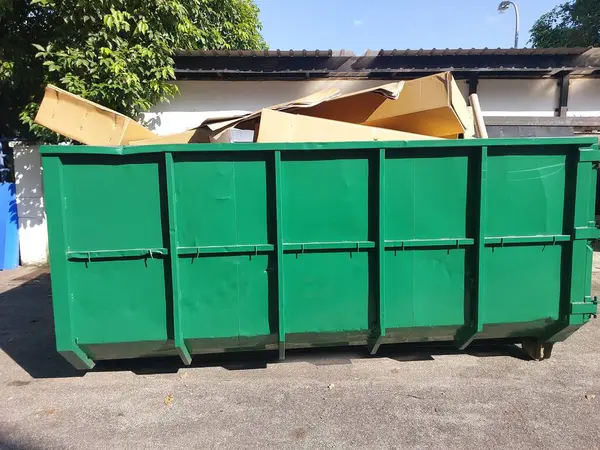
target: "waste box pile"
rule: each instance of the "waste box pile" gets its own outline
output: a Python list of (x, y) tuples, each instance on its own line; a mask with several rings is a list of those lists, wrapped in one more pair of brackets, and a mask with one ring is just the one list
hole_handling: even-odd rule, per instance
[(474, 129), (472, 114), (450, 71), (408, 81), (399, 81), (343, 95), (335, 88), (319, 91), (306, 97), (272, 106), (244, 115), (234, 115), (208, 119), (193, 129), (161, 137), (128, 117), (51, 85), (46, 88), (45, 96), (35, 121), (60, 134), (83, 144), (94, 145), (148, 145), (208, 142), (228, 142), (229, 132), (233, 128), (254, 130), (254, 142), (306, 142), (419, 140), (468, 138), (473, 137)]

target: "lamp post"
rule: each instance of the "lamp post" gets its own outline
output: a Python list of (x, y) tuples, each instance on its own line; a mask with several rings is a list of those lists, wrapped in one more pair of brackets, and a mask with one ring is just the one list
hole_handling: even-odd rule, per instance
[(519, 13), (518, 9), (517, 4), (512, 1), (502, 1), (498, 6), (498, 12), (503, 13), (507, 11), (510, 7), (511, 4), (514, 8), (516, 21), (515, 25), (514, 44), (514, 48), (518, 48), (519, 23)]

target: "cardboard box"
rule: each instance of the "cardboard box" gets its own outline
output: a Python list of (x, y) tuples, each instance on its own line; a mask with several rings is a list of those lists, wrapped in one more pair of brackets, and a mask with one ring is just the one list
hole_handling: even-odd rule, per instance
[[(269, 107), (268, 110), (295, 112), (309, 110), (321, 104), (333, 104), (335, 108), (360, 109), (362, 105), (379, 105), (387, 99), (398, 98), (405, 82), (395, 82), (341, 96), (340, 91), (334, 88), (316, 92), (308, 96)], [(243, 116), (233, 116), (219, 120), (209, 119), (195, 129), (167, 136), (140, 141), (131, 142), (132, 145), (144, 145), (201, 142), (219, 142), (221, 134), (234, 127), (253, 131), (261, 119), (262, 109)]]
[[(337, 96), (334, 92), (322, 91), (305, 98), (273, 106), (268, 108), (302, 115), (419, 134), (444, 138), (445, 137), (472, 136), (473, 119), (468, 109), (466, 102), (450, 72), (446, 72), (408, 81), (391, 83), (365, 90)], [(206, 129), (209, 135), (218, 136), (220, 132), (231, 127), (253, 130), (260, 120), (261, 110), (250, 114), (204, 124), (202, 128)], [(187, 142), (194, 142), (189, 139), (193, 132), (189, 132), (183, 136), (173, 138)]]
[(55, 132), (84, 144), (93, 145), (124, 145), (136, 140), (155, 138), (155, 134), (132, 119), (126, 116), (76, 95), (70, 93), (52, 85), (48, 85), (45, 90), (45, 94), (39, 110), (35, 118), (35, 122), (48, 128)]
[[(229, 130), (242, 122), (246, 122), (246, 129), (253, 129), (259, 119), (262, 109), (252, 113), (240, 116), (234, 115), (226, 117), (210, 118), (206, 120), (196, 128), (182, 132), (164, 136), (156, 136), (152, 138), (130, 142), (131, 145), (150, 145), (165, 144), (188, 143), (198, 143), (221, 142), (225, 141), (223, 135)], [(269, 107), (276, 110), (286, 110), (292, 108), (301, 108), (311, 106), (320, 102), (339, 96), (340, 90), (332, 88), (314, 93), (306, 97)], [(249, 127), (252, 122), (252, 128)]]
[(450, 72), (445, 72), (438, 74), (403, 82), (405, 83), (397, 99), (386, 99), (380, 103), (376, 102), (363, 102), (356, 104), (350, 100), (352, 94), (345, 99), (341, 97), (334, 101), (317, 105), (296, 113), (330, 119), (433, 136), (441, 137), (468, 133), (473, 127), (473, 120), (468, 110), (467, 104)]
[(261, 113), (261, 120), (255, 141), (264, 143), (283, 142), (333, 142), (356, 141), (387, 141), (410, 140), (423, 140), (440, 139), (434, 137), (414, 134), (405, 132), (361, 125), (276, 111), (264, 108)]
[[(227, 133), (233, 128), (253, 130), (258, 126), (265, 111), (278, 111), (356, 125), (361, 125), (421, 135), (417, 138), (472, 136), (473, 120), (465, 101), (452, 76), (449, 72), (412, 80), (389, 83), (373, 88), (342, 95), (338, 89), (327, 89), (299, 99), (279, 104), (244, 115), (234, 114), (223, 117), (207, 119), (192, 130), (165, 136), (158, 136), (130, 118), (53, 86), (49, 85), (35, 122), (82, 143), (94, 145), (150, 145), (201, 142), (227, 142)], [(307, 138), (294, 133), (296, 141), (319, 140), (331, 140), (332, 129), (312, 130), (305, 123), (295, 119), (296, 126), (304, 128)], [(403, 138), (398, 136), (391, 140), (416, 139), (408, 134)], [(327, 123), (337, 130), (342, 130), (342, 125)], [(380, 139), (371, 133), (366, 139)], [(273, 114), (269, 120), (275, 120)]]
[[(368, 116), (368, 111), (380, 105), (387, 99), (397, 99), (401, 93), (405, 82), (401, 81), (382, 85), (376, 87), (341, 95), (339, 89), (330, 89), (321, 91), (304, 98), (269, 107), (267, 109), (307, 115), (313, 115), (312, 112), (316, 110), (331, 111), (343, 116), (339, 120), (354, 123), (353, 118)], [(241, 129), (253, 129), (260, 118), (263, 109), (232, 120), (206, 124), (209, 129), (215, 132), (234, 126)]]

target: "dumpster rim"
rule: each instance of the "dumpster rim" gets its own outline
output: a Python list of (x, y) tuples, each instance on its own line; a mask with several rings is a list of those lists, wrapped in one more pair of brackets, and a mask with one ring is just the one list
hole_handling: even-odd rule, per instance
[(83, 155), (105, 155), (126, 156), (139, 154), (192, 152), (271, 151), (343, 150), (356, 151), (377, 151), (382, 148), (389, 149), (410, 149), (423, 148), (434, 149), (441, 148), (498, 147), (531, 146), (538, 148), (542, 145), (587, 145), (593, 148), (599, 146), (597, 137), (575, 137), (517, 138), (465, 139), (450, 140), (396, 141), (367, 141), (333, 142), (279, 143), (197, 143), (135, 146), (101, 146), (71, 145), (40, 145), (40, 153), (44, 155), (74, 154)]

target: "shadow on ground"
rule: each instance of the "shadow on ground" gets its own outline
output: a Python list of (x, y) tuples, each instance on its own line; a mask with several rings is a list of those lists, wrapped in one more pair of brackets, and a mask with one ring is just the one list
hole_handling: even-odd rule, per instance
[(228, 370), (241, 370), (266, 369), (268, 364), (273, 363), (284, 364), (304, 362), (318, 366), (325, 366), (351, 364), (353, 360), (364, 358), (387, 358), (402, 362), (434, 360), (436, 356), (465, 354), (480, 357), (508, 356), (525, 361), (531, 360), (515, 343), (493, 342), (479, 342), (474, 344), (465, 351), (460, 351), (450, 343), (443, 343), (426, 345), (422, 344), (399, 344), (382, 347), (376, 356), (370, 356), (365, 347), (324, 347), (320, 348), (287, 350), (285, 361), (277, 361), (277, 352), (237, 352), (209, 355), (194, 355), (191, 366), (184, 366), (181, 360), (177, 357), (151, 358), (143, 358), (132, 360), (99, 361), (94, 370), (103, 371), (129, 371), (138, 374), (176, 373), (181, 369), (187, 367), (197, 368), (210, 367), (221, 367)]
[(0, 449), (5, 450), (35, 450), (43, 448), (35, 443), (31, 442), (24, 442), (23, 439), (12, 439), (7, 433), (0, 429)]
[[(13, 281), (24, 283), (0, 294), (0, 348), (33, 378), (82, 377), (86, 372), (76, 370), (56, 352), (55, 344), (49, 273), (41, 270), (32, 279), (30, 275)], [(435, 356), (458, 354), (467, 354), (480, 357), (499, 356), (508, 356), (528, 361), (524, 352), (513, 343), (484, 341), (474, 343), (463, 353), (450, 343), (383, 345), (375, 358), (388, 358), (400, 361), (414, 361), (433, 360)], [(233, 352), (213, 355), (195, 355), (191, 367), (222, 367), (229, 370), (241, 370), (266, 368), (268, 363), (277, 361), (277, 352)], [(311, 349), (287, 350), (285, 363), (296, 362), (307, 362), (317, 366), (350, 364), (352, 359), (371, 357), (365, 347), (328, 347)], [(185, 366), (178, 357), (144, 358), (131, 360), (98, 361), (94, 371), (130, 371), (137, 374), (174, 373)]]
[(33, 275), (27, 274), (11, 281), (21, 284), (0, 294), (0, 348), (20, 366), (34, 378), (48, 378), (82, 376), (82, 374), (71, 366), (56, 352), (51, 298), (50, 277), (45, 269), (41, 269)]

